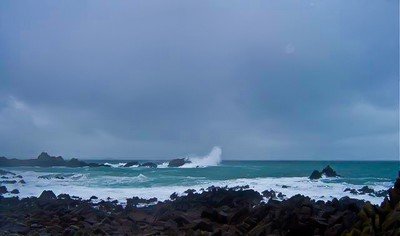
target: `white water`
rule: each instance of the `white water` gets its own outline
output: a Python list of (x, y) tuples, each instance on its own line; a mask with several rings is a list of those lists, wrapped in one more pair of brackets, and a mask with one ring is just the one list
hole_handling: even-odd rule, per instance
[[(146, 198), (157, 197), (159, 201), (167, 200), (171, 194), (175, 192), (181, 195), (189, 188), (194, 189), (198, 191), (202, 188), (206, 188), (212, 185), (221, 187), (226, 186), (231, 187), (249, 185), (250, 188), (260, 192), (271, 189), (277, 192), (282, 192), (287, 198), (297, 194), (308, 196), (313, 199), (326, 201), (347, 196), (354, 198), (366, 200), (374, 204), (380, 204), (384, 198), (365, 195), (355, 195), (343, 191), (346, 187), (358, 189), (364, 185), (356, 185), (343, 182), (341, 183), (331, 182), (327, 179), (323, 179), (316, 181), (311, 181), (307, 177), (253, 178), (243, 178), (228, 180), (222, 180), (214, 181), (205, 179), (199, 184), (195, 184), (191, 186), (173, 185), (156, 186), (148, 187), (134, 187), (140, 183), (149, 183), (153, 180), (140, 173), (137, 177), (115, 176), (104, 176), (92, 178), (85, 174), (78, 174), (66, 177), (63, 179), (38, 179), (38, 176), (45, 174), (31, 171), (27, 172), (17, 172), (17, 174), (21, 174), (27, 183), (5, 184), (10, 191), (16, 187), (20, 192), (19, 197), (39, 196), (43, 190), (51, 190), (57, 195), (62, 193), (66, 193), (88, 199), (94, 195), (104, 200), (109, 197), (124, 203), (126, 199), (135, 196)], [(378, 182), (372, 184), (373, 189), (377, 191), (387, 189), (394, 184), (390, 182)], [(9, 193), (4, 196), (14, 196)], [(290, 186), (283, 189), (283, 185)]]
[(222, 153), (222, 151), (220, 147), (213, 147), (213, 148), (209, 154), (205, 156), (199, 157), (190, 157), (188, 158), (191, 163), (187, 163), (180, 167), (183, 168), (195, 168), (200, 167), (217, 166), (221, 163), (222, 159), (221, 157)]

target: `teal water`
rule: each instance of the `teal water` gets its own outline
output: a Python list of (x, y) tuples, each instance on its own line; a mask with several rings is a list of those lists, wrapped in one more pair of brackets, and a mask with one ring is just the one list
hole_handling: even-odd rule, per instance
[[(335, 197), (341, 197), (350, 194), (342, 191), (347, 187), (358, 188), (367, 185), (377, 190), (385, 189), (392, 186), (397, 176), (399, 167), (398, 162), (382, 161), (367, 162), (337, 161), (223, 161), (216, 166), (205, 166), (201, 168), (168, 168), (163, 161), (157, 161), (159, 168), (134, 167), (126, 168), (120, 166), (127, 162), (126, 160), (93, 160), (89, 162), (108, 163), (115, 167), (85, 168), (77, 168), (55, 167), (50, 168), (30, 167), (6, 168), (22, 175), (27, 184), (23, 185), (17, 184), (9, 187), (19, 188), (21, 197), (36, 195), (47, 188), (59, 193), (67, 193), (87, 198), (94, 194), (102, 198), (111, 197), (122, 201), (128, 197), (136, 196), (145, 197), (157, 197), (161, 200), (167, 199), (173, 192), (183, 193), (188, 188), (201, 189), (212, 185), (221, 186), (227, 186), (247, 185), (260, 192), (266, 189), (272, 189), (280, 191), (288, 196), (299, 193), (318, 199), (326, 200)], [(338, 178), (326, 178), (316, 181), (311, 181), (307, 178), (314, 169), (321, 170), (328, 164), (342, 176)], [(383, 198), (361, 195), (355, 197), (379, 203)], [(55, 178), (43, 179), (38, 177), (44, 175), (63, 176), (59, 179)], [(290, 188), (282, 188), (283, 184)]]

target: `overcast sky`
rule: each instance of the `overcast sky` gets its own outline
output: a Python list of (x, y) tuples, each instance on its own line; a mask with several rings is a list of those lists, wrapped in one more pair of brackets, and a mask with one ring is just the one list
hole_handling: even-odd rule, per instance
[(346, 160), (397, 159), (399, 143), (398, 134), (398, 107), (399, 45), (398, 0), (371, 0), (297, 1), (289, 0), (215, 1), (167, 0), (103, 1), (25, 1), (1, 0), (0, 5), (0, 155), (12, 157), (35, 157), (42, 151), (66, 157), (93, 158), (170, 158), (193, 153), (201, 155), (210, 151), (213, 146), (221, 146), (224, 159), (313, 159), (317, 160), (334, 159)]

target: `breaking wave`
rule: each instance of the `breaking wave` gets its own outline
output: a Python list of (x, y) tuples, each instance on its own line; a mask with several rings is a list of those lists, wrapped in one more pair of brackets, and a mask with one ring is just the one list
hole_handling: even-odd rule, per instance
[(190, 157), (186, 158), (191, 162), (183, 165), (181, 168), (195, 168), (200, 167), (217, 166), (221, 163), (222, 159), (222, 148), (215, 146), (208, 155), (200, 157)]

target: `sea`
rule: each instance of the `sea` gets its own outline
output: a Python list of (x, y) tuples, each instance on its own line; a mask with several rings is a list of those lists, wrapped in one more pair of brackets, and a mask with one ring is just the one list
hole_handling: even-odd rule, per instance
[[(85, 199), (96, 196), (100, 199), (119, 200), (123, 205), (127, 198), (135, 197), (150, 198), (155, 197), (160, 201), (168, 200), (173, 192), (183, 196), (188, 188), (200, 191), (211, 186), (229, 187), (246, 186), (257, 191), (272, 190), (283, 193), (288, 198), (297, 194), (301, 194), (317, 200), (326, 201), (347, 196), (368, 201), (374, 204), (380, 204), (384, 198), (368, 195), (356, 195), (343, 191), (347, 188), (359, 189), (364, 186), (368, 186), (376, 191), (385, 190), (393, 186), (399, 170), (399, 163), (394, 161), (245, 161), (223, 160), (220, 148), (214, 148), (208, 155), (200, 157), (186, 157), (192, 162), (179, 167), (168, 167), (168, 160), (151, 161), (157, 163), (157, 168), (140, 167), (136, 166), (128, 167), (122, 167), (130, 160), (86, 160), (90, 162), (107, 164), (111, 166), (94, 168), (86, 167), (71, 168), (65, 167), (53, 167), (49, 168), (37, 167), (14, 167), (2, 168), (22, 176), (26, 184), (4, 184), (9, 190), (16, 189), (20, 192), (17, 196), (21, 197), (39, 196), (43, 190), (51, 190), (56, 194), (65, 193)], [(332, 178), (324, 177), (318, 180), (312, 180), (308, 178), (313, 170), (321, 170), (329, 164), (340, 176)], [(15, 196), (9, 193), (4, 196)], [(140, 160), (144, 162), (148, 160)]]

